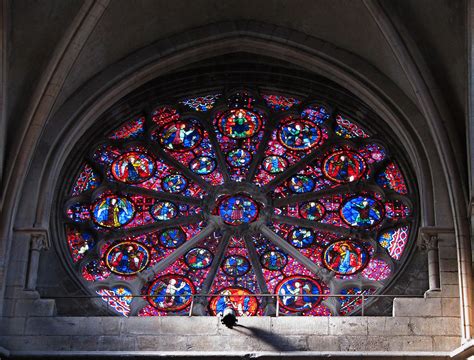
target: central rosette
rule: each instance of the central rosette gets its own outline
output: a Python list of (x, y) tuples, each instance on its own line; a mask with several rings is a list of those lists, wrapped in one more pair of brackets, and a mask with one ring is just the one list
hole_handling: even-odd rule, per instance
[(226, 224), (236, 226), (255, 221), (257, 219), (259, 212), (259, 206), (253, 199), (246, 195), (240, 194), (232, 195), (226, 196), (220, 199), (217, 207), (219, 215)]

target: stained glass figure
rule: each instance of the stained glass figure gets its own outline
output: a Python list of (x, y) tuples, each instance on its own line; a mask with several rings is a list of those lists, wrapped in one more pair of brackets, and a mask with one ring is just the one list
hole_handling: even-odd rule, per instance
[(251, 163), (252, 159), (252, 157), (251, 153), (246, 150), (241, 148), (237, 148), (237, 149), (232, 150), (227, 154), (226, 159), (230, 166), (238, 168), (247, 166)]
[(170, 274), (157, 278), (149, 287), (147, 299), (151, 305), (158, 309), (166, 311), (178, 311), (189, 306), (192, 300), (192, 296), (195, 292), (194, 286), (191, 280), (181, 275)]
[(319, 220), (324, 217), (325, 213), (325, 210), (324, 205), (318, 202), (311, 201), (309, 202), (302, 203), (300, 207), (299, 206), (299, 211), (302, 218), (315, 221)]
[(218, 212), (222, 219), (226, 224), (235, 226), (247, 223), (253, 222), (258, 216), (259, 211), (257, 203), (249, 197), (245, 195), (237, 195), (225, 197), (219, 201), (218, 208)]
[(404, 178), (397, 164), (390, 162), (386, 167), (384, 171), (377, 176), (376, 180), (377, 184), (378, 184), (384, 188), (393, 190), (401, 194), (407, 194), (407, 189)]
[(256, 314), (258, 309), (258, 299), (251, 294), (253, 293), (246, 289), (237, 287), (231, 287), (220, 290), (219, 294), (221, 296), (212, 297), (209, 304), (210, 312), (213, 316), (222, 315), (225, 309), (229, 308), (233, 309), (238, 317), (245, 316), (251, 316)]
[(313, 231), (309, 229), (305, 228), (296, 228), (288, 234), (288, 241), (294, 246), (298, 248), (304, 248), (308, 247), (313, 244), (314, 240), (315, 240)]
[(352, 227), (369, 228), (374, 226), (380, 222), (383, 218), (384, 213), (383, 206), (376, 200), (372, 198), (361, 196), (356, 196), (344, 202), (341, 206), (340, 213), (342, 220)]
[(203, 269), (207, 268), (212, 264), (213, 258), (213, 254), (208, 249), (200, 247), (196, 247), (187, 252), (185, 256), (185, 261), (188, 266), (192, 269)]
[(94, 189), (99, 186), (100, 182), (100, 178), (98, 174), (92, 169), (92, 167), (86, 164), (76, 180), (72, 190), (72, 196), (76, 196), (86, 191)]
[(173, 203), (168, 201), (158, 201), (151, 207), (150, 212), (153, 217), (157, 220), (160, 221), (169, 220), (176, 217), (178, 214), (178, 210), (177, 206)]
[(123, 196), (113, 195), (108, 195), (96, 201), (92, 208), (94, 221), (100, 226), (107, 228), (115, 228), (123, 226), (132, 220), (135, 214), (135, 206), (129, 199)]
[(163, 147), (172, 151), (187, 151), (197, 147), (202, 140), (202, 130), (195, 121), (187, 120), (178, 120), (178, 121), (169, 123), (163, 127), (159, 136), (159, 140)]
[(218, 120), (218, 126), (221, 133), (233, 139), (242, 139), (254, 136), (259, 130), (262, 125), (261, 117), (256, 113), (252, 111), (243, 109), (232, 109), (223, 114)]
[(342, 117), (341, 115), (336, 115), (336, 122), (337, 124), (335, 128), (335, 133), (339, 136), (343, 138), (349, 139), (354, 138), (368, 138), (369, 136), (363, 129), (353, 122), (347, 119)]
[(206, 175), (211, 173), (215, 170), (216, 166), (216, 161), (215, 159), (208, 156), (202, 156), (195, 158), (191, 161), (189, 166), (192, 171), (197, 174), (202, 175)]
[(113, 272), (120, 275), (133, 275), (143, 270), (147, 266), (150, 259), (150, 255), (148, 249), (139, 242), (125, 241), (114, 245), (107, 252), (105, 257), (108, 268)]
[(302, 111), (301, 116), (301, 118), (309, 120), (317, 124), (321, 125), (327, 121), (329, 119), (330, 115), (325, 107), (321, 106), (310, 106)]
[(110, 139), (117, 140), (132, 139), (140, 137), (144, 132), (144, 124), (145, 120), (142, 116), (140, 118), (133, 120), (127, 122), (122, 125), (109, 136)]
[(301, 101), (297, 98), (278, 95), (264, 94), (262, 96), (266, 102), (269, 107), (276, 111), (284, 111), (288, 110), (295, 105), (298, 105)]
[(201, 96), (193, 98), (189, 98), (182, 101), (180, 102), (184, 105), (195, 111), (199, 111), (204, 112), (212, 109), (213, 108), (216, 101), (220, 96), (220, 94), (208, 94), (210, 95)]
[(275, 250), (271, 250), (266, 252), (261, 255), (260, 260), (261, 263), (264, 268), (272, 271), (276, 271), (281, 270), (286, 266), (287, 262), (287, 257), (283, 252)]
[(320, 303), (321, 298), (313, 295), (321, 295), (322, 291), (321, 286), (316, 279), (306, 276), (301, 276), (297, 275), (286, 278), (277, 285), (276, 292), (279, 296), (278, 299), (281, 307), (292, 312), (307, 312)]
[(76, 229), (71, 227), (67, 227), (66, 231), (69, 248), (73, 261), (73, 262), (77, 262), (81, 260), (89, 251), (95, 247), (96, 242), (92, 234), (88, 232), (84, 231), (80, 231)]
[(351, 275), (361, 270), (366, 265), (368, 258), (368, 253), (362, 245), (354, 241), (348, 240), (341, 240), (333, 243), (326, 247), (323, 257), (324, 265), (330, 270), (341, 275)]
[(133, 299), (131, 291), (125, 287), (119, 286), (112, 289), (101, 289), (97, 291), (98, 295), (102, 296), (102, 300), (106, 302), (111, 309), (113, 309), (123, 316), (128, 317), (131, 309), (130, 305)]
[(357, 181), (362, 177), (365, 171), (366, 167), (364, 160), (361, 156), (354, 152), (350, 151), (338, 151), (331, 154), (323, 160), (323, 169), (325, 176), (334, 181), (340, 183), (345, 183)]
[(135, 184), (143, 182), (150, 178), (155, 173), (155, 162), (150, 156), (144, 153), (136, 152), (129, 152), (122, 155), (113, 162), (111, 168), (111, 172), (113, 176), (117, 181), (125, 183)]
[(223, 265), (223, 271), (227, 274), (234, 277), (241, 276), (248, 272), (250, 269), (250, 263), (245, 257), (237, 255), (233, 255), (228, 257), (224, 259)]
[(183, 176), (178, 174), (172, 174), (174, 175), (169, 175), (164, 178), (162, 182), (162, 187), (164, 191), (172, 193), (178, 193), (183, 192), (186, 188), (188, 184), (188, 183), (187, 179)]
[(399, 261), (403, 253), (409, 237), (409, 226), (403, 226), (395, 229), (390, 229), (383, 232), (377, 239), (380, 245), (387, 250), (389, 254), (392, 258)]
[(290, 120), (281, 127), (278, 134), (280, 142), (287, 148), (293, 150), (306, 150), (314, 147), (318, 145), (322, 136), (321, 131), (317, 125), (305, 120)]
[(272, 155), (274, 156), (269, 156), (264, 159), (262, 164), (265, 171), (266, 171), (271, 174), (275, 174), (283, 172), (286, 168), (288, 164), (287, 160), (280, 156)]
[(294, 175), (289, 179), (288, 184), (289, 189), (294, 193), (304, 193), (313, 191), (313, 190), (315, 186), (315, 182), (311, 177), (303, 175)]
[(184, 232), (181, 228), (170, 228), (165, 230), (164, 230), (160, 233), (159, 237), (159, 241), (161, 245), (167, 248), (176, 248), (178, 247), (186, 241), (186, 235)]

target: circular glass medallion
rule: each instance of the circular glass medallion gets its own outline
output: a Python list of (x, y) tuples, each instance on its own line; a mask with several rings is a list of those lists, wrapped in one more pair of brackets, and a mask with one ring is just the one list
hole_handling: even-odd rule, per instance
[(171, 202), (165, 201), (159, 201), (152, 205), (150, 212), (154, 219), (161, 221), (165, 220), (169, 220), (177, 216), (178, 214), (178, 209), (176, 205)]
[(286, 266), (287, 262), (287, 258), (285, 254), (279, 251), (268, 251), (261, 255), (260, 261), (263, 267), (269, 270), (273, 271), (277, 271), (282, 269)]
[(150, 285), (148, 292), (149, 297), (146, 297), (151, 305), (160, 310), (167, 311), (178, 311), (187, 307), (191, 302), (192, 296), (195, 292), (194, 286), (191, 280), (183, 276), (175, 274), (169, 274), (158, 278)]
[(172, 193), (178, 193), (183, 192), (187, 185), (187, 180), (184, 176), (175, 174), (176, 175), (169, 175), (164, 178), (161, 185), (164, 191)]
[(178, 247), (186, 241), (186, 235), (182, 229), (178, 228), (168, 228), (170, 229), (166, 229), (160, 233), (159, 237), (159, 241), (161, 245), (167, 248), (176, 248)]
[(272, 155), (274, 156), (269, 156), (265, 158), (264, 159), (262, 165), (264, 170), (271, 174), (275, 174), (283, 172), (286, 168), (288, 163), (286, 159), (280, 156)]
[(311, 177), (303, 175), (294, 175), (289, 179), (288, 184), (290, 190), (294, 193), (303, 193), (310, 192), (314, 189), (315, 185), (314, 181)]
[(216, 160), (211, 157), (205, 156), (201, 156), (192, 160), (189, 165), (190, 169), (195, 173), (201, 175), (206, 175), (211, 173), (215, 170), (216, 166)]
[(224, 272), (228, 275), (235, 277), (242, 276), (250, 270), (250, 264), (248, 260), (244, 257), (239, 255), (233, 255), (226, 258), (225, 259), (222, 266)]
[(278, 132), (279, 139), (282, 144), (289, 149), (298, 151), (310, 149), (318, 145), (322, 137), (320, 129), (314, 124), (305, 120), (290, 120), (282, 125)]
[(106, 261), (106, 264), (111, 271), (117, 274), (124, 275), (133, 275), (143, 270), (149, 264), (149, 252), (146, 247), (139, 243), (131, 241), (123, 241), (111, 247), (108, 250), (105, 257)]
[(135, 212), (134, 204), (130, 200), (123, 196), (112, 195), (108, 195), (95, 202), (93, 206), (93, 213), (94, 221), (100, 226), (110, 228), (122, 227), (133, 219)]
[(277, 286), (275, 291), (279, 296), (280, 306), (287, 310), (294, 312), (304, 312), (310, 310), (319, 304), (322, 297), (314, 296), (309, 295), (320, 295), (322, 292), (321, 286), (317, 280), (310, 277), (297, 275), (283, 279)]
[(355, 241), (347, 240), (339, 240), (327, 246), (324, 251), (323, 258), (324, 265), (330, 270), (341, 275), (350, 275), (355, 273), (362, 269), (366, 265), (368, 258), (367, 252), (363, 246)]
[(204, 248), (197, 247), (192, 249), (186, 253), (185, 258), (186, 263), (191, 269), (196, 270), (204, 269), (210, 266), (213, 260), (213, 255), (208, 249)]
[(296, 228), (290, 232), (288, 236), (288, 241), (294, 246), (298, 248), (305, 248), (309, 246), (314, 242), (315, 238), (314, 239), (314, 234), (310, 229), (304, 228)]
[(229, 196), (225, 197), (219, 202), (218, 209), (219, 214), (223, 220), (226, 224), (235, 226), (247, 223), (253, 222), (257, 217), (259, 212), (257, 203), (249, 197), (245, 195), (237, 195), (233, 196)]
[(229, 164), (233, 167), (240, 168), (238, 167), (243, 167), (249, 165), (252, 159), (252, 157), (251, 153), (244, 149), (238, 148), (233, 150), (232, 150), (227, 154), (226, 159)]
[(340, 215), (344, 222), (345, 222), (352, 227), (369, 228), (378, 224), (382, 220), (384, 212), (383, 207), (379, 202), (372, 198), (361, 196), (356, 196), (345, 201), (341, 206), (340, 211)]
[(258, 309), (258, 301), (256, 297), (247, 295), (252, 295), (253, 293), (247, 289), (236, 287), (231, 287), (220, 290), (219, 297), (212, 297), (209, 304), (210, 311), (213, 316), (222, 315), (226, 308), (232, 308), (237, 316), (250, 316), (255, 315)]
[(259, 130), (261, 126), (261, 121), (260, 116), (256, 113), (249, 110), (241, 109), (231, 109), (223, 114), (218, 120), (218, 126), (221, 133), (231, 138), (236, 139), (242, 139), (251, 137), (255, 135)]
[(172, 122), (164, 126), (160, 133), (157, 137), (165, 148), (172, 151), (187, 151), (196, 147), (202, 141), (201, 129), (195, 122), (187, 120), (177, 120), (179, 121)]
[(364, 159), (357, 153), (349, 151), (338, 151), (331, 154), (323, 160), (323, 171), (326, 177), (338, 183), (345, 183), (357, 181), (361, 178), (366, 168)]
[(311, 201), (309, 202), (302, 203), (299, 209), (299, 212), (302, 218), (315, 221), (320, 220), (325, 214), (325, 209), (324, 205), (318, 202)]
[(143, 182), (150, 178), (155, 173), (155, 163), (153, 159), (145, 153), (137, 152), (129, 152), (122, 155), (113, 162), (111, 166), (111, 173), (116, 180), (121, 182), (135, 184)]

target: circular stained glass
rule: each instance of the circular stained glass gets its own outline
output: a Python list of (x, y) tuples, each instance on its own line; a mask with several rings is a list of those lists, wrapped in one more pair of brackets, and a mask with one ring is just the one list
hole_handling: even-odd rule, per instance
[(252, 157), (251, 153), (244, 149), (238, 148), (231, 151), (227, 154), (226, 159), (230, 166), (238, 168), (247, 166), (251, 163)]
[(211, 173), (215, 170), (216, 166), (216, 162), (213, 158), (206, 156), (201, 156), (196, 158), (191, 161), (189, 166), (192, 171), (197, 174), (202, 175), (206, 175)]
[(169, 220), (176, 217), (178, 214), (178, 209), (176, 205), (171, 202), (165, 201), (158, 201), (151, 207), (150, 212), (154, 219), (161, 221), (168, 220)]
[(218, 120), (218, 126), (221, 133), (233, 139), (243, 139), (252, 137), (260, 130), (262, 123), (260, 116), (256, 113), (245, 109), (232, 109), (223, 114)]
[(163, 180), (162, 185), (162, 189), (167, 192), (174, 193), (179, 193), (185, 190), (187, 186), (187, 180), (184, 176), (180, 175), (167, 175)]
[(372, 198), (363, 196), (356, 196), (345, 201), (341, 206), (340, 213), (342, 220), (352, 227), (367, 228), (375, 226), (383, 219), (384, 213), (383, 206), (376, 200)]
[(132, 220), (135, 214), (135, 208), (133, 203), (126, 197), (113, 195), (109, 195), (102, 198), (95, 202), (92, 209), (94, 221), (101, 227), (112, 228), (116, 228), (125, 225)]
[(178, 247), (186, 241), (186, 235), (181, 228), (170, 228), (161, 232), (159, 236), (159, 241), (161, 245), (167, 248), (176, 248)]
[(185, 257), (185, 261), (189, 268), (194, 270), (198, 270), (208, 268), (211, 264), (213, 260), (213, 255), (209, 249), (197, 247), (192, 249), (186, 253)]
[(285, 254), (280, 251), (275, 251), (274, 250), (263, 253), (260, 259), (260, 261), (263, 267), (269, 270), (274, 271), (282, 270), (286, 265), (287, 263), (287, 258)]
[(299, 211), (302, 218), (315, 221), (320, 220), (325, 214), (325, 210), (324, 205), (318, 202), (317, 202), (309, 201), (311, 202), (306, 202), (301, 205)]
[(341, 275), (350, 275), (355, 273), (362, 269), (366, 265), (368, 258), (368, 253), (362, 245), (354, 241), (348, 240), (341, 240), (333, 243), (326, 247), (324, 251), (323, 258), (324, 265), (330, 270)]
[(323, 160), (323, 171), (326, 177), (338, 183), (347, 183), (356, 181), (360, 179), (365, 171), (366, 167), (364, 159), (361, 156), (354, 152), (348, 151), (338, 151), (331, 154)]
[(237, 255), (233, 255), (225, 258), (222, 267), (224, 272), (229, 275), (235, 277), (241, 276), (247, 273), (250, 269), (250, 263), (245, 257)]
[(146, 247), (139, 243), (130, 241), (124, 241), (110, 247), (105, 256), (106, 264), (111, 271), (117, 274), (124, 275), (133, 275), (143, 270), (148, 265), (150, 258), (149, 252)]
[(202, 130), (194, 121), (188, 120), (178, 120), (165, 125), (157, 137), (164, 148), (173, 151), (188, 151), (198, 146), (202, 139)]
[(145, 153), (137, 152), (129, 152), (122, 155), (113, 162), (111, 166), (111, 172), (114, 178), (118, 181), (125, 183), (135, 184), (143, 182), (150, 178), (155, 173), (155, 163), (153, 159)]
[[(269, 309), (261, 296), (250, 296), (262, 292), (260, 285), (273, 295), (279, 294), (280, 312), (285, 315), (325, 316), (336, 315), (311, 294), (335, 294), (337, 299), (345, 290), (354, 288), (354, 281), (363, 281), (363, 289), (379, 294), (398, 277), (416, 231), (417, 218), (412, 180), (404, 175), (405, 162), (395, 140), (387, 147), (379, 130), (375, 139), (373, 129), (352, 121), (355, 115), (345, 104), (333, 104), (327, 99), (318, 99), (267, 90), (262, 94), (253, 86), (242, 85), (239, 91), (227, 91), (223, 88), (189, 97), (174, 94), (175, 102), (153, 98), (145, 102), (159, 104), (156, 110), (131, 119), (110, 130), (102, 139), (92, 137), (80, 142), (100, 145), (83, 153), (91, 154), (80, 164), (67, 166), (79, 170), (68, 179), (59, 205), (63, 215), (64, 243), (57, 247), (66, 253), (85, 287), (95, 296), (97, 290), (129, 289), (147, 299), (147, 293), (155, 296), (144, 303), (133, 296), (127, 306), (140, 316), (188, 315), (191, 293), (222, 294), (215, 298), (209, 297), (209, 314), (214, 315), (231, 306), (239, 316), (265, 314)], [(111, 311), (125, 316), (118, 297), (109, 301)], [(355, 301), (340, 313), (349, 314), (360, 311), (361, 302)], [(290, 116), (274, 110), (287, 108), (292, 103)], [(342, 117), (331, 109), (345, 109), (347, 116)], [(342, 126), (345, 132), (344, 137), (332, 130)], [(366, 112), (367, 124), (378, 119)], [(174, 109), (186, 109), (185, 117)], [(339, 185), (358, 183), (356, 187)], [(365, 307), (373, 300), (366, 298)], [(353, 239), (367, 239), (361, 243)], [(347, 232), (351, 238), (342, 238)]]
[(295, 175), (290, 178), (288, 182), (288, 186), (290, 190), (294, 193), (304, 193), (313, 191), (313, 190), (315, 186), (315, 182), (311, 177), (303, 175)]
[(280, 306), (289, 311), (294, 312), (306, 312), (310, 310), (321, 302), (322, 298), (314, 295), (322, 295), (322, 287), (316, 279), (306, 276), (300, 276), (296, 275), (285, 279), (278, 284), (275, 291), (279, 295), (279, 299)]
[(256, 315), (259, 305), (257, 297), (251, 296), (252, 292), (247, 289), (238, 287), (228, 287), (218, 292), (220, 296), (212, 297), (209, 303), (210, 312), (212, 316), (222, 315), (226, 308), (232, 308), (238, 317)]
[(192, 300), (192, 296), (195, 292), (194, 285), (190, 279), (180, 275), (174, 274), (168, 274), (170, 275), (165, 275), (158, 278), (152, 283), (148, 290), (147, 299), (151, 305), (160, 310), (167, 311), (179, 311), (189, 306)]
[(280, 128), (278, 134), (280, 142), (287, 148), (289, 149), (298, 151), (311, 149), (319, 144), (322, 136), (319, 127), (307, 120), (290, 120)]
[(304, 228), (296, 228), (290, 232), (288, 236), (288, 241), (294, 246), (298, 248), (304, 248), (308, 247), (313, 244), (313, 243), (315, 239), (314, 234), (310, 229)]
[(271, 174), (275, 174), (283, 172), (286, 168), (288, 164), (287, 160), (280, 156), (272, 155), (274, 156), (269, 156), (264, 159), (263, 162), (263, 169), (269, 173)]
[(252, 222), (257, 218), (259, 212), (257, 203), (249, 197), (245, 195), (236, 195), (234, 196), (228, 196), (219, 201), (218, 208), (219, 215), (226, 224), (234, 226)]

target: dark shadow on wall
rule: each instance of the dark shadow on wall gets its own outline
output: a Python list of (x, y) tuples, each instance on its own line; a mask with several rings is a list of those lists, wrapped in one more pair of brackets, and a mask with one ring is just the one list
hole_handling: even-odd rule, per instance
[(271, 346), (272, 349), (278, 351), (301, 351), (308, 350), (306, 343), (296, 343), (292, 342), (293, 339), (288, 337), (284, 337), (274, 333), (265, 330), (260, 328), (250, 327), (245, 326), (237, 324), (233, 326), (233, 330), (246, 335), (254, 337), (263, 342)]

